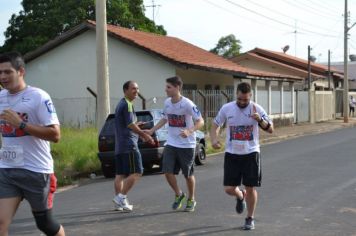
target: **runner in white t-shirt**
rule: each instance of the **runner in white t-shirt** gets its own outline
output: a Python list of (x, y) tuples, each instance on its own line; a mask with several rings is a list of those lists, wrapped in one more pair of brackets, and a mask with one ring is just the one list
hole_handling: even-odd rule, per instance
[[(218, 139), (218, 133), (221, 127), (226, 121), (226, 138), (225, 147), (224, 170), (224, 184), (226, 193), (237, 198), (236, 210), (239, 215), (243, 212), (247, 201), (247, 216), (243, 228), (246, 230), (254, 229), (254, 214), (257, 202), (257, 192), (255, 188), (261, 186), (260, 144), (259, 146), (259, 127), (272, 134), (273, 130), (273, 124), (264, 110), (261, 106), (250, 101), (251, 97), (251, 86), (247, 83), (240, 83), (237, 88), (237, 101), (231, 102), (224, 105), (218, 113), (212, 124), (211, 131), (211, 140), (213, 148), (217, 149), (221, 148), (221, 144)], [(245, 186), (245, 190), (239, 190), (241, 183)]]
[(166, 79), (166, 92), (169, 98), (164, 102), (164, 113), (165, 117), (149, 131), (149, 134), (153, 134), (154, 131), (162, 127), (168, 122), (168, 136), (166, 145), (164, 150), (162, 164), (162, 169), (170, 186), (175, 193), (175, 199), (172, 205), (173, 210), (177, 210), (181, 208), (182, 204), (186, 197), (177, 183), (175, 175), (179, 174), (180, 168), (185, 177), (188, 190), (188, 197), (185, 211), (191, 212), (195, 210), (196, 203), (195, 198), (195, 189), (194, 164), (196, 141), (196, 136), (195, 131), (199, 129), (204, 125), (204, 121), (196, 105), (189, 99), (181, 95), (180, 91), (183, 85), (181, 78), (177, 77), (173, 77)]
[(22, 57), (19, 53), (12, 52), (0, 54), (0, 83), (4, 89), (0, 91), (0, 129), (2, 137), (2, 146), (0, 152), (0, 235), (7, 235), (9, 226), (13, 218), (22, 199), (26, 199), (29, 203), (38, 228), (47, 235), (65, 235), (64, 229), (52, 216), (53, 195), (56, 189), (56, 179), (53, 173), (53, 160), (50, 151), (50, 146), (49, 141), (58, 142), (60, 138), (60, 133), (59, 122), (53, 104), (49, 95), (44, 91), (38, 88), (27, 86), (24, 80), (25, 70), (25, 64)]

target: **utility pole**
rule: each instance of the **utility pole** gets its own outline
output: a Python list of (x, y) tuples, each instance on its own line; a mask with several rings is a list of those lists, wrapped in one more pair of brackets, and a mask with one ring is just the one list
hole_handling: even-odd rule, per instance
[(329, 49), (328, 51), (328, 89), (331, 90), (331, 73), (330, 68), (331, 70), (330, 66), (331, 68), (331, 53)]
[(354, 26), (355, 26), (356, 22), (350, 27), (348, 27), (349, 17), (348, 6), (348, 2), (349, 1), (345, 0), (345, 4), (344, 21), (344, 110), (344, 123), (348, 123), (349, 121), (349, 111), (348, 113), (349, 105), (349, 94), (348, 73), (348, 33), (350, 29)]
[(97, 71), (97, 108), (96, 115), (97, 119), (96, 123), (99, 133), (107, 117), (110, 112), (109, 80), (108, 69), (108, 59), (107, 36), (107, 32), (106, 9), (106, 0), (96, 0), (96, 49)]
[(294, 38), (295, 42), (295, 58), (297, 54), (297, 32), (298, 34), (297, 29), (297, 20), (295, 20), (295, 31), (294, 32), (295, 36), (295, 40)]
[(345, 0), (345, 4), (344, 21), (344, 110), (343, 114), (344, 118), (344, 123), (348, 123), (349, 121), (348, 111), (349, 105), (348, 92), (349, 88), (348, 83), (348, 39), (348, 11), (347, 0)]
[(309, 44), (308, 47), (308, 89), (310, 92), (311, 88), (311, 83), (312, 85), (311, 80), (311, 48)]
[(311, 73), (311, 48), (309, 44), (308, 47), (308, 88), (309, 112), (309, 121), (311, 124), (315, 123), (314, 112), (314, 108), (315, 106), (314, 101), (314, 97), (312, 88)]
[(145, 6), (148, 7), (152, 7), (152, 19), (155, 24), (155, 9), (156, 7), (160, 7), (162, 5), (159, 5), (155, 4), (154, 0), (152, 0), (152, 5)]

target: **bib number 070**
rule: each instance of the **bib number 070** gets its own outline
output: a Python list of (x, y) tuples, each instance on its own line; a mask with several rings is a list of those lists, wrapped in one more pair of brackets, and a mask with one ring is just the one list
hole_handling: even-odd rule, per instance
[(2, 153), (1, 157), (0, 158), (2, 158), (4, 160), (15, 160), (17, 156), (16, 152), (14, 151), (7, 150), (3, 150)]

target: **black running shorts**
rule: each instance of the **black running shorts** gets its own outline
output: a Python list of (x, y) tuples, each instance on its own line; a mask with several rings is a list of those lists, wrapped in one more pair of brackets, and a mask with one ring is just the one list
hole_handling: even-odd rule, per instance
[(232, 154), (227, 152), (226, 151), (224, 161), (224, 186), (239, 186), (242, 184), (249, 187), (257, 187), (261, 186), (262, 173), (261, 172), (261, 166), (260, 153), (254, 152), (249, 154), (243, 155)]

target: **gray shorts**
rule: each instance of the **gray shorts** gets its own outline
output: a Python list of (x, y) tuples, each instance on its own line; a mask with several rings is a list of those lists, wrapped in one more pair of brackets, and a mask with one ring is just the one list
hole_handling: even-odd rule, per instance
[(44, 211), (52, 208), (53, 204), (53, 197), (56, 190), (56, 178), (53, 174), (49, 174), (39, 173), (31, 171), (25, 169), (13, 168), (0, 168), (0, 198), (7, 198), (20, 197), (26, 199), (29, 203), (33, 211)]
[(186, 177), (192, 176), (194, 172), (194, 167), (195, 149), (193, 148), (179, 148), (168, 145), (164, 148), (162, 164), (162, 169), (163, 173), (172, 173), (176, 175), (179, 174), (180, 170), (182, 170), (183, 175)]

